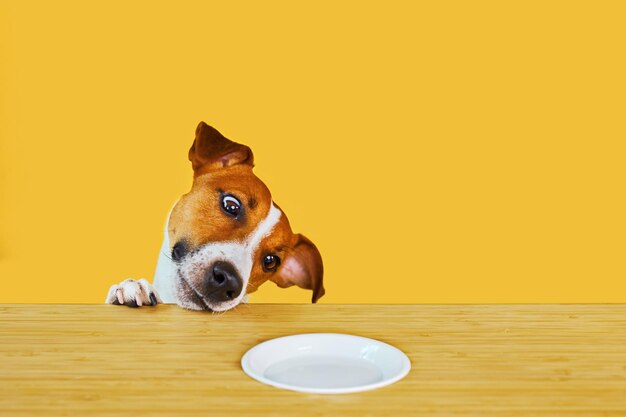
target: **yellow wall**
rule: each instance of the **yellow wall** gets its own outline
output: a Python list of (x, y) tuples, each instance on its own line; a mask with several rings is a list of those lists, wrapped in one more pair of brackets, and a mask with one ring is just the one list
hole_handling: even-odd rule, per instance
[[(202, 119), (255, 150), (258, 176), (264, 179), (296, 229), (316, 242), (325, 258), (327, 294), (322, 302), (626, 302), (625, 148), (626, 134), (625, 9), (622, 2), (509, 2), (503, 1), (328, 3), (272, 2), (156, 2), (14, 1), (0, 5), (0, 278), (0, 302), (102, 302), (110, 285), (127, 277), (152, 277), (166, 213), (178, 196), (190, 189), (191, 169), (186, 157), (196, 124)], [(266, 283), (254, 301), (307, 301), (310, 295), (299, 289), (280, 290)]]

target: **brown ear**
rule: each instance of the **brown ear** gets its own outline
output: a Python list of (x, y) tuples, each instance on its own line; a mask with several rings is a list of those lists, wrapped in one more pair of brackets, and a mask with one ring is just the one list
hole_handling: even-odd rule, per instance
[(313, 304), (326, 293), (323, 284), (323, 267), (321, 255), (316, 247), (309, 239), (298, 233), (296, 243), (294, 247), (283, 260), (281, 266), (274, 276), (270, 279), (280, 287), (285, 288), (294, 285), (305, 289), (309, 289), (313, 291), (312, 300)]
[(197, 127), (195, 139), (189, 151), (188, 155), (193, 167), (194, 171), (201, 169), (206, 170), (217, 169), (239, 164), (244, 164), (253, 165), (253, 154), (249, 147), (232, 141), (226, 138), (218, 131), (204, 122), (200, 122)]

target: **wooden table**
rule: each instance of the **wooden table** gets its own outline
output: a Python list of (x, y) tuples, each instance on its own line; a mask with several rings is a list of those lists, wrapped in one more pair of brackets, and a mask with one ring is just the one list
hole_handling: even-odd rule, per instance
[[(110, 415), (131, 416), (323, 416), (626, 416), (626, 305), (285, 305), (249, 304), (223, 314), (192, 312), (171, 305), (137, 309), (108, 305), (0, 305), (0, 416)], [(262, 341), (279, 336), (309, 332), (344, 332), (380, 339), (406, 351), (414, 368), (404, 380), (376, 391), (341, 395), (313, 395), (282, 390), (263, 385), (242, 373), (239, 360), (247, 349)]]

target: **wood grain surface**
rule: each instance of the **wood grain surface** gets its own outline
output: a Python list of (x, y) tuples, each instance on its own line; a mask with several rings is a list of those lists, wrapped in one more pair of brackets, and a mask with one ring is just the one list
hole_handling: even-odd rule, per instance
[[(249, 304), (223, 314), (192, 312), (173, 306), (135, 309), (110, 305), (0, 305), (0, 416), (186, 416), (361, 416), (378, 415), (401, 416), (626, 416), (626, 305), (287, 305)], [(355, 394), (335, 395), (312, 395), (276, 389), (254, 381), (241, 371), (240, 359), (247, 349), (258, 343), (274, 337), (307, 332), (343, 332), (379, 339), (401, 348), (411, 358), (412, 370), (404, 380), (379, 390)]]

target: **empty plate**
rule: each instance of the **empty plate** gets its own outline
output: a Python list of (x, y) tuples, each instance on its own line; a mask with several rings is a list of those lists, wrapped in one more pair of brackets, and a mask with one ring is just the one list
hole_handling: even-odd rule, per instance
[(388, 344), (373, 339), (345, 334), (315, 333), (281, 337), (258, 344), (245, 353), (241, 361), (244, 372), (260, 382), (280, 388), (311, 393), (333, 394), (354, 392), (370, 390), (394, 383), (407, 375), (411, 366), (409, 359), (402, 351)]

